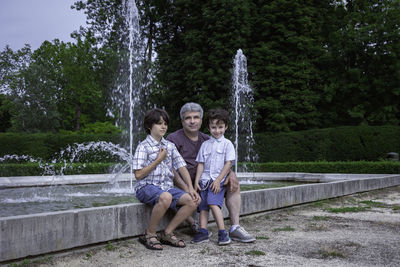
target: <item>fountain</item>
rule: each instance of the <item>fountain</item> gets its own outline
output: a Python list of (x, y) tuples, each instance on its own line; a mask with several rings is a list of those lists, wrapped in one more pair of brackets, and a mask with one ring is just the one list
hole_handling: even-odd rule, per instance
[[(33, 194), (26, 187), (20, 191), (16, 184), (17, 177), (0, 177), (0, 193), (6, 200), (0, 203), (6, 214), (0, 216), (0, 262), (100, 243), (141, 235), (147, 226), (151, 210), (148, 206), (140, 203), (134, 203), (131, 190), (118, 191), (122, 200), (116, 203), (99, 193), (94, 193), (85, 185), (74, 186), (74, 191), (67, 185), (48, 188), (58, 209), (50, 209), (39, 202), (47, 201), (49, 192), (39, 193), (37, 187), (32, 187)], [(114, 106), (121, 108), (116, 118), (129, 117), (130, 144), (128, 149), (107, 142), (93, 142), (86, 144), (78, 144), (60, 153), (60, 158), (69, 155), (70, 159), (55, 158), (51, 163), (62, 162), (63, 166), (58, 174), (52, 176), (49, 184), (54, 184), (67, 177), (62, 174), (73, 161), (82, 161), (81, 153), (92, 150), (106, 151), (113, 157), (119, 158), (123, 163), (110, 179), (117, 185), (117, 177), (131, 167), (134, 129), (140, 129), (140, 125), (134, 126), (139, 117), (137, 111), (140, 106), (141, 84), (140, 74), (134, 73), (141, 68), (140, 56), (136, 55), (139, 42), (138, 38), (138, 17), (135, 1), (123, 1), (129, 18), (129, 48), (130, 52), (129, 63), (129, 86), (123, 89), (123, 85), (116, 87), (114, 96), (123, 97), (119, 100), (115, 99)], [(368, 177), (329, 177), (325, 174), (312, 176), (315, 181), (324, 181), (320, 184), (311, 184), (274, 189), (270, 189), (242, 192), (242, 202), (241, 215), (252, 214), (268, 210), (281, 208), (357, 192), (392, 186), (400, 184), (400, 176)], [(238, 154), (239, 134), (245, 134), (244, 128), (250, 130), (246, 138), (246, 148), (250, 149), (254, 142), (252, 132), (252, 122), (245, 115), (253, 100), (251, 89), (247, 81), (247, 73), (246, 58), (239, 48), (234, 62), (233, 89), (233, 99), (235, 114), (235, 135), (236, 154)], [(13, 203), (13, 197), (20, 194), (20, 200), (28, 202), (34, 197), (39, 203), (39, 210), (37, 214), (13, 213), (16, 206), (25, 208), (23, 203)], [(250, 175), (257, 180), (284, 180), (298, 176), (299, 181), (309, 174), (267, 174), (258, 173)], [(26, 156), (19, 156), (23, 160), (41, 163), (46, 173), (55, 172), (54, 165), (44, 163), (39, 159)], [(97, 192), (115, 192), (114, 188), (95, 185)], [(97, 204), (91, 207), (87, 205), (86, 195), (90, 195)], [(167, 225), (169, 217), (164, 217), (160, 225), (160, 230)], [(254, 161), (254, 156), (246, 151), (246, 161)], [(1, 188), (6, 183), (11, 184), (10, 192)], [(62, 197), (56, 192), (60, 187), (64, 192)], [(229, 217), (225, 206), (223, 210), (224, 218)], [(84, 197), (82, 202), (74, 202), (80, 196)], [(129, 178), (132, 189), (132, 169)], [(238, 174), (239, 178), (249, 178), (242, 174)], [(12, 206), (5, 209), (5, 201)], [(97, 184), (100, 177), (95, 177)], [(35, 177), (41, 179), (47, 177)], [(83, 179), (88, 180), (87, 175)], [(79, 180), (83, 177), (75, 177)], [(242, 125), (246, 122), (247, 126)]]
[[(88, 154), (107, 153), (112, 157), (117, 158), (120, 163), (115, 165), (109, 176), (109, 185), (103, 186), (96, 186), (90, 190), (86, 187), (83, 193), (78, 193), (79, 189), (74, 190), (64, 185), (53, 186), (47, 189), (41, 188), (29, 188), (29, 193), (19, 190), (11, 190), (10, 193), (3, 190), (0, 202), (4, 204), (16, 203), (25, 203), (29, 208), (24, 207), (32, 213), (48, 210), (57, 210), (69, 208), (92, 207), (88, 202), (91, 197), (96, 204), (96, 198), (103, 197), (107, 199), (111, 196), (131, 197), (131, 202), (136, 200), (132, 197), (134, 179), (132, 165), (133, 148), (138, 142), (134, 137), (142, 130), (141, 123), (143, 115), (141, 108), (141, 98), (143, 90), (143, 68), (144, 48), (140, 34), (139, 17), (138, 9), (134, 0), (124, 0), (122, 4), (125, 21), (128, 32), (128, 41), (127, 46), (129, 53), (128, 62), (129, 69), (121, 68), (116, 87), (111, 90), (112, 105), (108, 111), (108, 115), (116, 118), (116, 125), (129, 130), (129, 145), (127, 149), (113, 143), (101, 142), (91, 142), (83, 144), (75, 144), (66, 148), (47, 163), (40, 158), (36, 159), (29, 156), (7, 155), (0, 159), (0, 162), (7, 161), (23, 161), (36, 162), (43, 171), (42, 175), (51, 176), (51, 185), (56, 185), (65, 178), (65, 172), (76, 162), (83, 163)], [(62, 197), (60, 191), (64, 191), (66, 195), (84, 199), (77, 204), (71, 205), (60, 205), (56, 203), (69, 198)], [(130, 169), (130, 189), (122, 188), (116, 180)], [(5, 216), (23, 214), (27, 213), (13, 208), (9, 211), (0, 212), (0, 217)], [(29, 207), (28, 203), (33, 203), (40, 208)], [(62, 167), (57, 167), (61, 163)], [(83, 169), (86, 164), (82, 164)]]
[[(253, 102), (253, 93), (252, 89), (248, 83), (247, 60), (241, 49), (238, 49), (235, 57), (233, 63), (234, 66), (232, 78), (232, 95), (231, 99), (232, 109), (236, 112), (234, 113), (235, 129), (235, 141), (234, 141), (236, 153), (235, 167), (235, 171), (237, 174), (237, 163), (239, 158), (246, 162), (257, 162), (257, 157), (254, 153), (253, 146), (255, 142), (254, 141), (252, 127), (253, 129), (253, 123), (251, 117), (251, 109)], [(238, 153), (239, 143), (239, 133), (245, 136), (244, 140), (245, 144), (244, 149), (241, 149), (241, 154)]]

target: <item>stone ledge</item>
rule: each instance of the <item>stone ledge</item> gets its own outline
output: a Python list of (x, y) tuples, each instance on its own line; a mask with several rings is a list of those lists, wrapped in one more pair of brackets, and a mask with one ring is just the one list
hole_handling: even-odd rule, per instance
[[(38, 255), (123, 238), (137, 236), (143, 233), (150, 217), (150, 207), (140, 204), (127, 204), (104, 207), (83, 209), (28, 215), (5, 217), (0, 218), (0, 262), (26, 257), (32, 255)], [(344, 174), (341, 179), (335, 178), (333, 182), (299, 185), (286, 187), (242, 192), (242, 200), (241, 215), (245, 215), (275, 209), (366, 191), (400, 185), (400, 175), (384, 175), (372, 177), (365, 176), (346, 178)], [(166, 226), (171, 214), (167, 214), (160, 224), (159, 231)], [(224, 206), (223, 213), (226, 218), (228, 213)]]

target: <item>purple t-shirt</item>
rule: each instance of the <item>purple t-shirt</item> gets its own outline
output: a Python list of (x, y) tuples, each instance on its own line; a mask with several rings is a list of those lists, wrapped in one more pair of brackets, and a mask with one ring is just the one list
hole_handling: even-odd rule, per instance
[(210, 138), (209, 136), (203, 133), (199, 132), (197, 141), (193, 141), (186, 136), (183, 129), (180, 129), (168, 135), (166, 139), (174, 143), (178, 151), (187, 163), (187, 168), (191, 177), (194, 182), (197, 169), (197, 165), (196, 158), (202, 144), (202, 143)]

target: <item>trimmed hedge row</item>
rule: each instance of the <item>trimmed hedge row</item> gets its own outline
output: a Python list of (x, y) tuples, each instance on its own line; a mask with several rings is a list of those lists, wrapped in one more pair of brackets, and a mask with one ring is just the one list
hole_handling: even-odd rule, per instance
[[(359, 174), (400, 174), (400, 162), (384, 161), (377, 162), (360, 161), (356, 162), (284, 162), (254, 163), (246, 164), (246, 171), (263, 172), (293, 172), (316, 173), (336, 173)], [(28, 163), (24, 164), (0, 164), (0, 177), (19, 176), (40, 176), (44, 174), (44, 170), (36, 163)], [(62, 173), (66, 175), (71, 174), (97, 174), (110, 173), (110, 171), (115, 165), (115, 163), (92, 163), (82, 164), (78, 163), (76, 164), (72, 164), (66, 169)], [(56, 174), (64, 166), (61, 164), (55, 164)], [(243, 167), (243, 164), (238, 165)]]
[(48, 133), (44, 134), (42, 133), (30, 134), (8, 133), (0, 133), (0, 157), (7, 155), (25, 155), (46, 160), (50, 160), (56, 157), (62, 150), (75, 143), (79, 144), (84, 143), (100, 141), (111, 142), (116, 144), (120, 143), (122, 139), (121, 135), (115, 134), (52, 134)]
[(38, 165), (40, 163), (24, 163), (20, 164), (14, 163), (9, 164), (0, 164), (0, 177), (21, 176), (31, 176), (54, 175), (58, 175), (65, 174), (63, 175), (86, 174), (99, 174), (110, 173), (112, 169), (116, 164), (114, 163), (89, 163), (83, 164), (81, 163), (69, 164), (68, 167), (60, 171), (64, 166), (63, 164), (59, 163), (55, 164), (51, 171), (47, 171)]
[[(298, 161), (302, 162), (321, 161), (378, 161), (386, 158), (387, 152), (400, 152), (400, 126), (349, 126), (343, 127), (311, 130), (285, 133), (261, 133), (255, 134), (256, 145), (253, 147), (258, 155), (258, 162), (287, 162)], [(93, 141), (102, 141), (114, 143), (126, 147), (121, 135), (115, 134), (35, 134), (0, 133), (0, 160), (5, 155), (27, 155), (43, 161), (59, 161), (58, 154), (69, 145), (87, 143)], [(96, 155), (79, 158), (77, 162), (117, 162), (118, 158), (110, 157), (108, 153), (98, 151)], [(239, 153), (246, 150), (247, 143), (243, 140), (239, 142)], [(136, 138), (141, 140), (145, 137), (141, 135)], [(8, 161), (7, 163), (15, 163)]]
[(260, 172), (293, 172), (316, 173), (336, 173), (359, 174), (400, 174), (400, 161), (384, 161), (374, 162), (366, 161), (344, 162), (330, 162), (322, 161), (320, 162), (282, 162), (254, 163), (246, 164), (247, 171)]
[(381, 160), (386, 158), (387, 153), (392, 152), (400, 153), (400, 127), (396, 126), (349, 126), (347, 127), (342, 127), (311, 130), (286, 133), (263, 133), (255, 135), (255, 150), (259, 157), (259, 162), (269, 162), (274, 161), (278, 162), (299, 161), (361, 161), (359, 160), (374, 161)]

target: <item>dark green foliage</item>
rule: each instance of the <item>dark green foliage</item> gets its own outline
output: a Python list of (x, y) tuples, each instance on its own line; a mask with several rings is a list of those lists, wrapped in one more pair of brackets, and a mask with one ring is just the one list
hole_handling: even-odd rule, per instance
[[(61, 150), (66, 149), (69, 145), (73, 145), (75, 143), (80, 144), (95, 141), (100, 141), (111, 142), (118, 145), (122, 135), (98, 134), (54, 134), (29, 134), (7, 133), (0, 133), (0, 157), (7, 155), (17, 155), (21, 156), (23, 155), (30, 156), (38, 160), (40, 159), (45, 160), (57, 159)], [(102, 161), (98, 159), (95, 161)]]
[[(142, 57), (142, 68), (137, 75), (143, 87), (142, 102), (136, 106), (145, 109), (153, 106), (164, 107), (171, 115), (171, 131), (180, 127), (179, 110), (183, 103), (190, 101), (198, 102), (207, 110), (212, 107), (229, 108), (232, 62), (237, 50), (242, 49), (247, 58), (249, 81), (255, 92), (255, 104), (253, 109), (257, 123), (254, 132), (285, 132), (350, 125), (400, 125), (400, 31), (400, 0), (301, 1), (281, 0), (264, 1), (260, 0), (156, 1), (137, 0), (145, 45)], [(112, 99), (116, 96), (114, 89), (128, 81), (127, 25), (122, 1), (87, 0), (74, 2), (73, 8), (87, 13), (88, 27), (72, 33), (77, 43), (64, 43), (57, 40), (45, 41), (39, 49), (32, 52), (29, 45), (15, 52), (7, 46), (0, 54), (0, 92), (8, 97), (0, 105), (1, 131), (41, 132), (75, 131), (97, 122), (116, 121), (126, 117), (126, 111), (119, 113), (115, 111)], [(284, 150), (300, 145), (306, 148), (301, 151), (291, 151), (290, 156), (307, 160), (336, 158), (342, 155), (357, 160), (352, 151), (359, 151), (358, 146), (352, 147), (355, 141), (343, 136), (330, 138), (321, 133), (321, 137), (311, 134), (310, 141), (297, 140), (296, 134), (286, 136)], [(365, 145), (367, 159), (376, 158), (377, 146)], [(332, 147), (336, 138), (347, 140), (337, 144), (336, 152)], [(307, 143), (317, 141), (319, 149)], [(362, 142), (368, 142), (369, 137), (362, 135)], [(113, 118), (107, 117), (108, 111), (113, 112)], [(156, 61), (150, 60), (157, 53)]]
[(386, 161), (374, 162), (360, 161), (352, 162), (354, 161), (344, 162), (328, 162), (272, 162), (256, 164), (248, 164), (247, 168), (257, 172), (293, 172), (316, 173), (325, 173), (370, 174), (400, 174), (400, 162)]
[[(43, 168), (37, 163), (13, 164), (0, 164), (0, 177), (25, 176), (40, 176), (45, 174)], [(71, 164), (68, 168), (63, 170), (62, 173), (66, 175), (85, 174), (99, 174), (110, 173), (110, 171), (115, 164), (116, 163), (88, 163), (84, 164), (80, 163), (74, 163), (76, 164)], [(66, 167), (62, 164), (58, 163), (54, 165), (54, 174), (60, 174), (61, 168)]]
[[(388, 161), (374, 162), (358, 161), (360, 162), (289, 162), (283, 163), (275, 162), (255, 164), (251, 164), (247, 167), (253, 171), (262, 172), (293, 172), (316, 173), (325, 173), (370, 174), (400, 174), (400, 162), (392, 162)], [(6, 164), (2, 163), (0, 166), (0, 177), (19, 176), (39, 176), (44, 174), (44, 170), (37, 163), (11, 164)], [(75, 163), (73, 164), (69, 164), (67, 169), (63, 170), (63, 174), (69, 175), (76, 174), (97, 174), (110, 173), (115, 164), (116, 163)], [(55, 172), (59, 171), (61, 167), (66, 167), (62, 164), (58, 163), (54, 165)]]
[[(231, 76), (232, 62), (237, 50), (242, 47), (246, 47), (245, 42), (250, 38), (250, 10), (251, 2), (242, 0), (208, 1), (204, 2), (184, 0), (185, 1), (171, 1), (164, 5), (156, 7), (159, 12), (159, 17), (162, 24), (159, 29), (156, 49), (158, 54), (157, 62), (158, 68), (156, 74), (161, 87), (157, 94), (153, 95), (153, 101), (161, 106), (165, 106), (172, 118), (178, 119), (180, 107), (186, 102), (191, 101), (200, 103), (206, 110), (212, 107), (227, 107), (229, 102), (229, 93), (231, 86)], [(175, 128), (179, 127), (179, 120), (173, 120), (171, 127)]]
[(319, 161), (323, 160), (332, 161), (357, 161), (362, 160), (373, 161), (385, 159), (388, 152), (400, 152), (400, 127), (392, 126), (382, 126), (378, 127), (370, 126), (358, 126), (356, 127), (344, 127), (310, 130), (286, 133), (277, 133), (255, 134), (255, 140), (256, 144), (255, 149), (259, 157), (259, 162), (263, 162), (276, 161), (280, 162), (295, 161)]
[(257, 128), (262, 131), (284, 131), (308, 129), (318, 126), (321, 114), (318, 110), (317, 106), (322, 96), (322, 86), (321, 74), (317, 63), (323, 55), (323, 49), (321, 39), (322, 28), (324, 21), (323, 15), (329, 10), (329, 3), (324, 1), (302, 1), (277, 0), (273, 1), (254, 1), (256, 6), (254, 12), (251, 42), (246, 43), (252, 47), (248, 54), (248, 62), (250, 78), (256, 92), (256, 99), (255, 106), (258, 113)]

